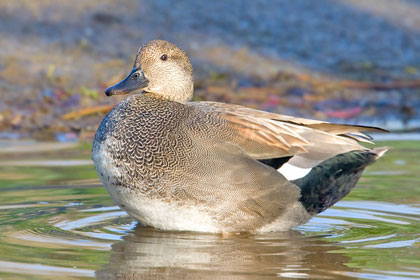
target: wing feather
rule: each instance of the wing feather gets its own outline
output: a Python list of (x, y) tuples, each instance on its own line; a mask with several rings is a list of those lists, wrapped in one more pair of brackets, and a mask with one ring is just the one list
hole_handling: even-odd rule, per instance
[(206, 112), (207, 116), (212, 114), (223, 120), (224, 126), (215, 128), (222, 130), (215, 134), (223, 139), (239, 146), (254, 159), (265, 159), (288, 156), (294, 157), (288, 162), (302, 168), (312, 167), (332, 156), (354, 150), (362, 150), (366, 149), (357, 142), (373, 143), (362, 131), (371, 131), (382, 132), (387, 131), (380, 128), (367, 126), (336, 124), (315, 120), (299, 118), (251, 109), (242, 106), (215, 102), (191, 102), (187, 104), (201, 112)]

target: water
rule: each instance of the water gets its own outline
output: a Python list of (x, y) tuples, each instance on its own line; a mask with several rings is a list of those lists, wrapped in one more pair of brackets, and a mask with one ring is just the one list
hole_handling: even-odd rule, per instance
[(368, 168), (357, 187), (345, 200), (293, 231), (260, 235), (246, 235), (223, 237), (219, 235), (184, 232), (166, 232), (141, 226), (116, 207), (98, 180), (90, 158), (90, 145), (68, 144), (41, 144), (28, 141), (18, 143), (0, 142), (0, 279), (81, 279), (97, 277), (103, 279), (269, 279), (277, 278), (318, 279), (420, 279), (420, 273), (420, 187), (420, 179), (417, 175), (420, 169), (420, 141), (383, 142), (379, 144), (393, 147), (387, 155), (376, 164)]

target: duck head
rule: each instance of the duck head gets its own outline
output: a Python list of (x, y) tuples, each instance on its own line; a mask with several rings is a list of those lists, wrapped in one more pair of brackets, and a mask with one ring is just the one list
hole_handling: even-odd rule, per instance
[(136, 90), (141, 90), (146, 93), (150, 93), (159, 98), (184, 103), (190, 101), (193, 95), (193, 71), (192, 66), (188, 57), (182, 50), (175, 45), (169, 42), (161, 40), (153, 40), (141, 47), (137, 53), (133, 69), (125, 79), (118, 83), (106, 89), (105, 93), (108, 96), (119, 94), (124, 94), (132, 92)]

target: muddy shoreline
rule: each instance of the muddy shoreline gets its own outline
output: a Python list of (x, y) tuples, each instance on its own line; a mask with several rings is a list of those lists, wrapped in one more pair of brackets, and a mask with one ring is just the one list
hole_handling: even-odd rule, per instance
[[(208, 3), (189, 1), (177, 1), (176, 5), (169, 1), (127, 1), (121, 4), (110, 1), (57, 1), (39, 0), (36, 4), (29, 1), (0, 2), (0, 138), (33, 137), (37, 139), (67, 141), (90, 140), (101, 119), (121, 98), (106, 98), (103, 92), (105, 88), (122, 78), (129, 72), (135, 52), (140, 44), (156, 38), (171, 40), (184, 48), (191, 58), (195, 71), (196, 100), (209, 100), (233, 103), (279, 113), (351, 124), (356, 123), (379, 125), (395, 131), (419, 131), (420, 115), (420, 38), (420, 20), (415, 12), (420, 10), (420, 5), (412, 1), (384, 1), (394, 3), (387, 8), (356, 0), (328, 1), (280, 1), (275, 4), (270, 1), (240, 1), (228, 5), (223, 2)], [(409, 11), (404, 19), (394, 16)]]

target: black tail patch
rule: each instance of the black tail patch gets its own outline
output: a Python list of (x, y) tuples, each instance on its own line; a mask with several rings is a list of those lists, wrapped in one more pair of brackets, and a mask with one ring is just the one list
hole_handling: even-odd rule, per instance
[(314, 215), (325, 210), (340, 200), (350, 192), (357, 183), (366, 166), (372, 163), (387, 150), (371, 150), (369, 151), (353, 151), (337, 155), (321, 163), (310, 171), (305, 177), (292, 181), (301, 188), (301, 196), (300, 200), (310, 215)]
[(275, 169), (278, 169), (284, 164), (292, 158), (292, 156), (286, 156), (288, 157), (273, 158), (269, 159), (257, 160), (260, 162)]

